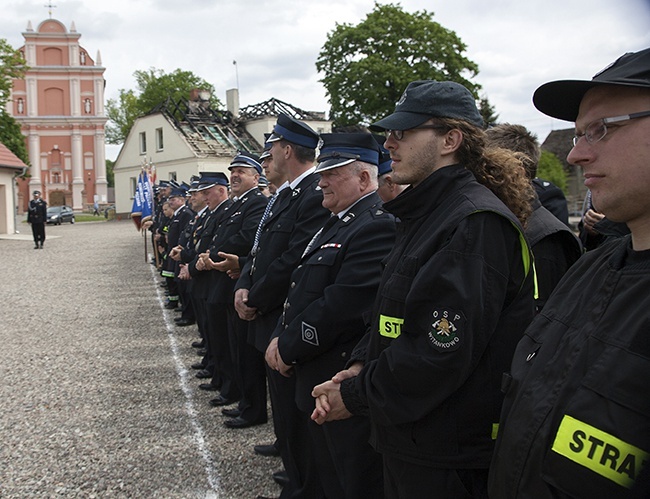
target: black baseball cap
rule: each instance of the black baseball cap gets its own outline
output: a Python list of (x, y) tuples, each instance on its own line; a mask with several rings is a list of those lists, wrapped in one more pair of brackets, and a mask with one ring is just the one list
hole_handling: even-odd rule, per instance
[(547, 115), (559, 119), (574, 122), (578, 115), (580, 103), (587, 91), (598, 86), (611, 85), (622, 87), (650, 88), (650, 47), (638, 52), (625, 54), (597, 74), (590, 80), (560, 80), (547, 83), (539, 87), (533, 95), (533, 103), (538, 110)]
[(407, 87), (397, 104), (394, 113), (369, 126), (372, 131), (393, 130), (406, 130), (414, 128), (433, 118), (452, 118), (466, 121), (478, 127), (483, 127), (483, 120), (476, 106), (475, 98), (467, 88), (457, 83), (449, 81), (418, 80), (410, 83)]

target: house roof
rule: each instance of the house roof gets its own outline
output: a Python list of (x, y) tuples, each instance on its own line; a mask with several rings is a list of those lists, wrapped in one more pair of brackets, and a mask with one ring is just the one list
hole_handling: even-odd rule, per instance
[(213, 109), (205, 102), (182, 100), (176, 102), (169, 100), (155, 108), (147, 114), (162, 113), (184, 137), (199, 157), (232, 156), (238, 150), (253, 152), (261, 151), (262, 147), (245, 128), (240, 120), (235, 120), (231, 112)]
[(28, 166), (7, 148), (4, 144), (0, 143), (0, 167), (16, 169), (17, 170), (21, 170)]
[(572, 167), (567, 161), (567, 156), (572, 148), (572, 140), (575, 133), (575, 129), (571, 128), (569, 129), (557, 130), (551, 131), (540, 147), (543, 149), (549, 151), (556, 155), (563, 165), (564, 169), (568, 172), (572, 171)]
[(298, 120), (303, 120), (326, 121), (325, 113), (304, 110), (275, 98), (256, 104), (244, 107), (239, 111), (239, 120), (250, 120), (266, 116), (277, 116), (282, 113)]

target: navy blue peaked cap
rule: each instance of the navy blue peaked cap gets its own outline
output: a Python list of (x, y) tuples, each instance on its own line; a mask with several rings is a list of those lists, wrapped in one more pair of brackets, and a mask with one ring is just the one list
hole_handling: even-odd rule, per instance
[(338, 134), (321, 134), (322, 145), (320, 151), (316, 172), (320, 172), (349, 164), (355, 161), (360, 161), (378, 166), (379, 162), (380, 151), (379, 146), (371, 134), (367, 133), (340, 133)]
[(271, 156), (270, 150), (272, 146), (273, 143), (268, 140), (271, 136), (270, 132), (264, 134), (265, 139), (264, 148), (259, 158), (261, 162), (263, 160), (266, 158)]
[(281, 140), (285, 140), (291, 143), (312, 149), (316, 149), (320, 135), (307, 125), (297, 120), (282, 113), (280, 113), (271, 135), (267, 142), (273, 142)]
[(201, 172), (201, 176), (199, 180), (199, 184), (197, 190), (199, 191), (210, 188), (216, 185), (220, 185), (227, 186), (229, 185), (228, 177), (224, 173), (220, 172)]
[(231, 170), (235, 167), (244, 167), (251, 168), (255, 169), (258, 174), (262, 173), (261, 163), (260, 165), (259, 157), (251, 153), (239, 151), (230, 164), (229, 168), (227, 169)]

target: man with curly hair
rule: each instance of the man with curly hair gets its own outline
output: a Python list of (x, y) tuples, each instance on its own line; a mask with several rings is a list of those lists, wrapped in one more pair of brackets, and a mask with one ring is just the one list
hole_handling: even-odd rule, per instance
[(421, 497), (423, 493), (447, 497), (487, 497), (487, 477), (502, 401), (501, 376), (508, 367), (517, 342), (534, 315), (533, 276), (529, 250), (522, 231), (530, 210), (531, 187), (520, 162), (510, 151), (486, 149), (482, 120), (471, 93), (459, 83), (430, 81), (411, 82), (391, 115), (370, 126), (386, 133), (385, 147), (390, 151), (394, 182), (410, 186), (383, 207), (399, 220), (396, 244), (389, 255), (372, 312), (370, 329), (352, 354), (346, 370), (313, 389), (317, 407), (311, 417), (320, 423), (364, 414), (371, 418), (371, 443), (383, 457), (385, 497)]

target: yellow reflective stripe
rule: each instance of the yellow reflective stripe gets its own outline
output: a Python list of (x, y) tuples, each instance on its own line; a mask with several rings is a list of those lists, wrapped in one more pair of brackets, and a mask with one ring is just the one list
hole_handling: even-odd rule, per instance
[(493, 423), (492, 426), (492, 432), (491, 436), (492, 440), (496, 440), (498, 435), (499, 427), (499, 423)]
[(379, 331), (380, 335), (391, 338), (397, 338), (401, 333), (401, 327), (404, 322), (404, 318), (398, 318), (382, 315), (380, 315), (379, 327)]
[(519, 238), (522, 249), (522, 258), (525, 271), (525, 276), (527, 276), (530, 270), (531, 264), (531, 253), (523, 231), (515, 224), (513, 222), (512, 224), (519, 233)]
[(650, 455), (649, 453), (599, 429), (565, 414), (558, 430), (552, 447), (553, 451), (590, 470), (624, 487), (629, 488), (633, 485), (636, 479)]
[(535, 263), (533, 261), (533, 267), (534, 287), (534, 298), (535, 300), (539, 299), (539, 291), (537, 275)]

